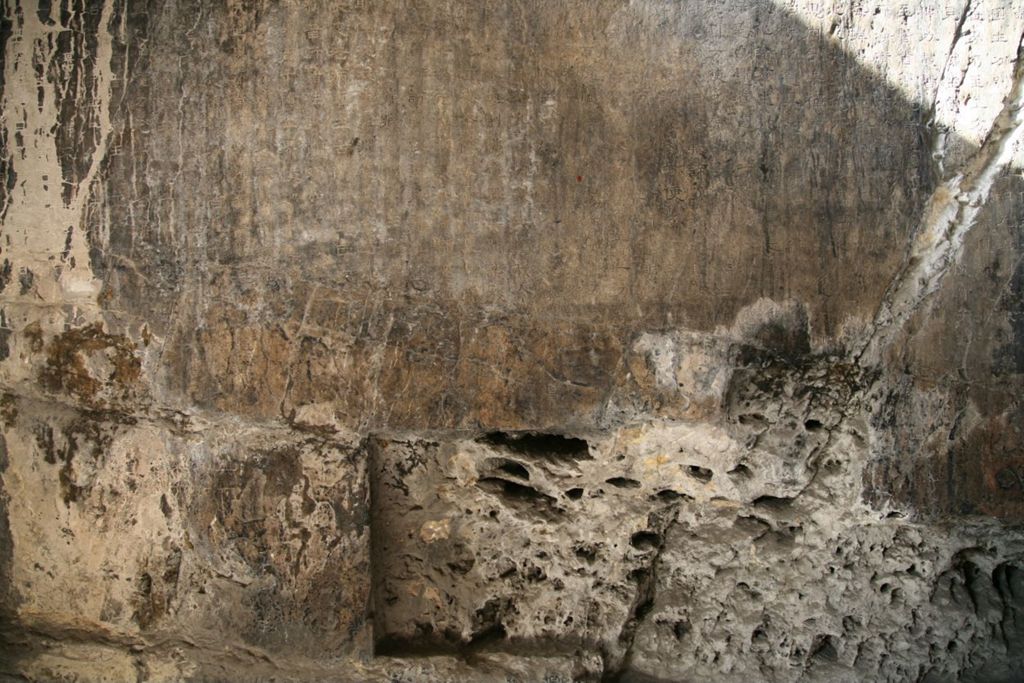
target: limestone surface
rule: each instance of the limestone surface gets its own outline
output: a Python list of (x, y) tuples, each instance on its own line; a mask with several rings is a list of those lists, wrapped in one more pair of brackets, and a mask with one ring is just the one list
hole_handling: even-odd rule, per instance
[(1017, 681), (1024, 664), (1024, 0), (873, 2), (866, 0), (5, 0), (0, 19), (0, 681), (386, 681), (390, 682)]

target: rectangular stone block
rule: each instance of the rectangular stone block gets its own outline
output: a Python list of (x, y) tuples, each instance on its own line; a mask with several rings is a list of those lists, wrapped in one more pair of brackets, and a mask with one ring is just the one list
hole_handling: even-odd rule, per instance
[(0, 464), (0, 489), (6, 508), (2, 570), (6, 611), (15, 624), (47, 634), (72, 629), (100, 633), (121, 643), (139, 644), (157, 636), (197, 643), (224, 643), (230, 649), (262, 651), (273, 657), (334, 657), (368, 653), (369, 547), (367, 470), (359, 440), (226, 420), (177, 424), (78, 411), (53, 403), (9, 399), (4, 408), (6, 456)]
[(643, 490), (647, 485), (625, 476), (612, 476), (618, 468), (611, 443), (592, 444), (583, 439), (553, 434), (496, 432), (476, 438), (375, 440), (373, 447), (374, 636), (377, 655), (511, 650), (520, 653), (569, 653), (582, 646), (614, 652), (624, 624), (628, 621), (658, 537), (648, 528), (653, 514), (666, 505), (663, 498)]

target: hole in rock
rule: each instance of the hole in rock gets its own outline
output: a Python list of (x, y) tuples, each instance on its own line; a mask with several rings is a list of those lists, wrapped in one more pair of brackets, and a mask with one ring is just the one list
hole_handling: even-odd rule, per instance
[(792, 498), (779, 497), (770, 495), (763, 495), (754, 499), (752, 503), (755, 507), (759, 507), (771, 510), (780, 511), (788, 509), (792, 503)]
[(677, 640), (681, 640), (691, 631), (691, 627), (689, 622), (685, 620), (678, 620), (673, 625), (673, 634)]
[(628, 576), (629, 580), (639, 584), (646, 580), (650, 574), (650, 568), (646, 567), (639, 567), (629, 571)]
[(763, 428), (767, 427), (767, 421), (764, 415), (757, 413), (747, 413), (739, 416), (738, 419), (739, 424), (745, 426), (749, 426), (757, 428)]
[(588, 442), (583, 439), (556, 434), (525, 432), (492, 432), (483, 437), (478, 441), (495, 447), (504, 448), (527, 457), (551, 457), (574, 460), (593, 459), (590, 455)]
[(614, 477), (606, 480), (607, 483), (618, 488), (641, 488), (641, 483), (634, 479), (623, 477)]
[(805, 430), (812, 432), (818, 431), (822, 429), (824, 425), (821, 421), (812, 418), (805, 421), (804, 426)]
[(810, 658), (825, 662), (835, 662), (838, 658), (838, 651), (832, 635), (817, 635), (812, 644)]
[(548, 577), (542, 568), (535, 566), (531, 566), (525, 573), (524, 575), (527, 581), (534, 583), (543, 581)]
[(579, 500), (583, 496), (584, 492), (583, 488), (575, 487), (577, 488), (572, 488), (565, 491), (565, 495), (569, 498), (573, 500)]
[(597, 558), (598, 550), (596, 546), (588, 544), (580, 544), (574, 547), (574, 552), (576, 556), (590, 563), (594, 562)]
[(709, 482), (713, 477), (713, 473), (710, 469), (691, 464), (687, 469), (687, 473), (692, 477), (702, 482)]
[(751, 469), (747, 465), (740, 463), (727, 472), (728, 475), (740, 478), (749, 478), (753, 476)]
[(471, 570), (475, 563), (475, 558), (471, 557), (463, 557), (447, 563), (447, 567), (456, 574), (461, 575), (465, 575)]
[(661, 539), (660, 535), (654, 532), (648, 530), (644, 530), (633, 534), (630, 540), (630, 544), (635, 548), (642, 551), (648, 551), (656, 549), (660, 545)]
[(658, 499), (669, 502), (680, 500), (692, 501), (693, 500), (692, 496), (687, 495), (687, 494), (670, 489), (664, 489), (657, 492), (654, 496)]
[(484, 477), (477, 481), (477, 486), (483, 490), (500, 496), (512, 507), (521, 510), (539, 512), (545, 515), (559, 511), (553, 497), (525, 484), (498, 477)]
[(530, 471), (522, 464), (513, 460), (500, 459), (496, 458), (488, 459), (488, 465), (489, 465), (511, 476), (527, 480), (530, 480)]

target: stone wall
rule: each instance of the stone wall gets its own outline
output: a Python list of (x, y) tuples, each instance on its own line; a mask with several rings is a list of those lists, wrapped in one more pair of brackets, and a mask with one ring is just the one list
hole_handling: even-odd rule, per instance
[(706, 681), (1011, 681), (1024, 663), (1024, 148), (1024, 4), (1016, 0), (954, 0), (911, 4), (793, 0), (246, 0), (6, 0), (0, 28), (3, 55), (0, 204), (0, 679), (44, 681)]

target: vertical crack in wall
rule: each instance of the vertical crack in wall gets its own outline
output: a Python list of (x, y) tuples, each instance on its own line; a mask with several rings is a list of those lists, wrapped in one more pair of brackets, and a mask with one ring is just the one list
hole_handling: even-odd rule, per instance
[(996, 178), (1010, 160), (1010, 155), (1024, 125), (1024, 34), (1018, 41), (1017, 57), (1013, 63), (1011, 84), (1000, 112), (980, 147), (959, 172), (939, 186), (929, 198), (905, 263), (887, 290), (863, 341), (854, 349), (856, 361), (875, 366), (907, 322), (939, 287), (946, 275), (959, 258), (965, 240), (989, 195)]
[(626, 680), (633, 663), (633, 650), (637, 633), (642, 623), (650, 614), (653, 608), (658, 586), (658, 570), (668, 538), (678, 520), (680, 504), (680, 500), (676, 500), (650, 513), (648, 520), (649, 533), (654, 540), (655, 548), (647, 565), (633, 570), (630, 577), (637, 583), (636, 595), (630, 608), (629, 615), (623, 624), (618, 637), (617, 650), (611, 653), (607, 647), (603, 651), (604, 669), (603, 680), (614, 683)]

